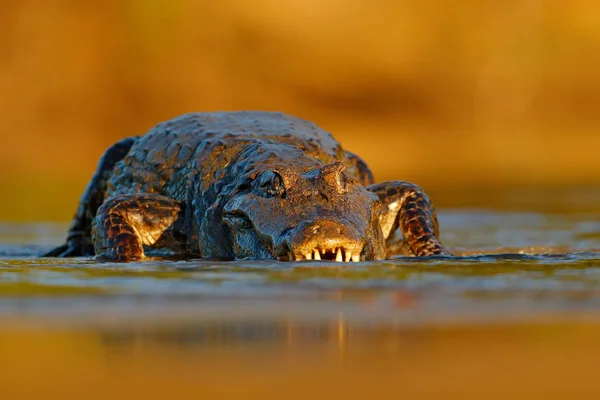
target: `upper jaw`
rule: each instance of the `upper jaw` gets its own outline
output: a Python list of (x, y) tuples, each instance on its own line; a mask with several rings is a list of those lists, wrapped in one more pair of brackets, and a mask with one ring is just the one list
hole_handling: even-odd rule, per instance
[(296, 253), (290, 252), (288, 256), (288, 261), (313, 260), (329, 260), (337, 262), (357, 262), (366, 260), (366, 256), (362, 254), (362, 250), (353, 252), (352, 250), (341, 247), (328, 249), (315, 247), (315, 248), (304, 253)]
[(277, 247), (274, 257), (281, 261), (321, 260), (340, 262), (358, 262), (366, 260), (368, 251), (365, 241), (359, 240), (332, 240), (320, 242), (315, 242), (311, 241), (298, 245), (294, 246), (287, 240)]

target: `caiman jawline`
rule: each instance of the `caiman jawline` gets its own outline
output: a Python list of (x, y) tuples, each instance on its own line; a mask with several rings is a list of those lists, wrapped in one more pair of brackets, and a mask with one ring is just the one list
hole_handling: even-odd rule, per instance
[(313, 249), (308, 251), (303, 254), (297, 254), (290, 252), (288, 254), (288, 261), (313, 260), (327, 260), (339, 262), (354, 262), (365, 261), (365, 256), (361, 254), (363, 249), (362, 248), (358, 251), (353, 253), (351, 249), (347, 249), (341, 247), (329, 249), (316, 247)]

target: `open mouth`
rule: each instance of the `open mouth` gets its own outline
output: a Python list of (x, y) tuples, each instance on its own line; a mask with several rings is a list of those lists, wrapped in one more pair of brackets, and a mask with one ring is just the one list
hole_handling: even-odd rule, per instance
[(286, 261), (317, 260), (323, 260), (339, 262), (358, 262), (365, 261), (365, 256), (363, 253), (363, 249), (356, 251), (341, 247), (328, 249), (326, 248), (315, 248), (309, 251), (298, 254), (296, 253), (289, 252)]

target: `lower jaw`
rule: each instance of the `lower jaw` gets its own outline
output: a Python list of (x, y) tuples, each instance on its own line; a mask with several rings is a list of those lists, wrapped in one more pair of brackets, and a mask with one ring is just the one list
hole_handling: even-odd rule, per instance
[(312, 256), (308, 257), (305, 255), (297, 255), (290, 253), (290, 254), (277, 257), (278, 261), (290, 262), (307, 261), (344, 262), (348, 263), (357, 262), (362, 262), (367, 261), (367, 257), (364, 255), (357, 255), (348, 257), (344, 255), (344, 256), (326, 254), (320, 255), (316, 257)]

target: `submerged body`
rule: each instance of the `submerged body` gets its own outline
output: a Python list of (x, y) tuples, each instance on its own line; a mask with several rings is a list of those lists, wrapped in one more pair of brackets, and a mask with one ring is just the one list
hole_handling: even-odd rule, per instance
[(104, 259), (126, 261), (142, 259), (146, 252), (156, 249), (191, 257), (227, 259), (275, 259), (285, 261), (304, 259), (329, 259), (339, 261), (379, 260), (398, 253), (416, 255), (449, 255), (439, 240), (436, 214), (427, 197), (418, 186), (397, 180), (373, 185), (372, 173), (360, 158), (344, 150), (331, 135), (310, 122), (280, 113), (260, 112), (220, 112), (187, 114), (158, 125), (143, 136), (124, 139), (107, 150), (82, 198), (65, 245), (50, 252), (50, 256), (97, 256)]

